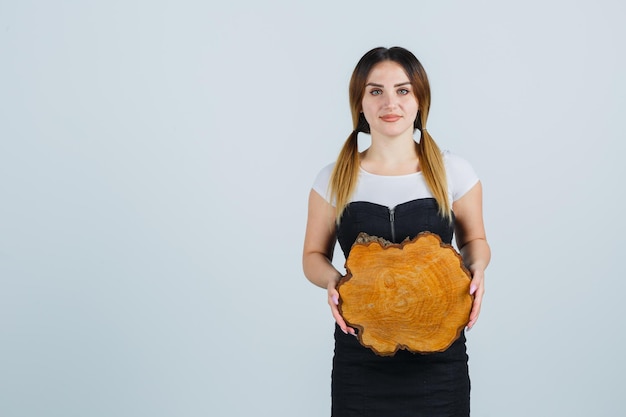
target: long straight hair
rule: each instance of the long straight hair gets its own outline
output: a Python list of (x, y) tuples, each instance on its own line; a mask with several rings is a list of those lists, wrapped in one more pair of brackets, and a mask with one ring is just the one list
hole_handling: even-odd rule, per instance
[(450, 220), (452, 213), (447, 191), (447, 179), (441, 151), (426, 129), (426, 125), (430, 106), (430, 87), (426, 72), (417, 58), (409, 51), (400, 47), (387, 48), (379, 47), (368, 51), (358, 62), (352, 74), (349, 86), (349, 96), (350, 106), (353, 122), (353, 130), (344, 144), (339, 154), (330, 179), (330, 200), (335, 202), (338, 223), (356, 187), (359, 171), (360, 161), (357, 138), (359, 132), (370, 134), (370, 127), (362, 112), (362, 102), (368, 76), (375, 65), (385, 61), (391, 61), (400, 65), (407, 75), (418, 103), (418, 111), (413, 128), (420, 131), (420, 140), (416, 145), (417, 153), (422, 173), (427, 185), (438, 204), (440, 214)]

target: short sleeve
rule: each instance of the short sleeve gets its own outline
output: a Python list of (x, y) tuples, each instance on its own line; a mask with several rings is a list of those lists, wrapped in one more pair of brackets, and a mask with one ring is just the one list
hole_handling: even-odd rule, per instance
[(463, 158), (448, 151), (444, 151), (444, 163), (446, 167), (446, 173), (448, 178), (449, 190), (453, 202), (458, 200), (470, 190), (479, 182), (479, 178), (472, 166), (468, 161)]
[(332, 173), (335, 163), (333, 162), (321, 169), (314, 181), (312, 188), (329, 203), (331, 202), (330, 193), (330, 188), (329, 186)]

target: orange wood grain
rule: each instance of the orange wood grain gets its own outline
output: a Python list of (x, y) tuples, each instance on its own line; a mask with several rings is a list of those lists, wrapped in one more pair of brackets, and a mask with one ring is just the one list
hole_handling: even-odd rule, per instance
[(473, 298), (469, 293), (470, 274), (463, 265), (462, 258), (452, 246), (442, 242), (438, 235), (425, 231), (412, 240), (396, 244), (362, 233), (353, 246), (346, 262), (347, 275), (339, 281), (338, 289), (340, 296), (339, 310), (349, 326), (359, 329), (358, 337), (361, 344), (372, 349), (377, 355), (386, 356), (392, 355), (402, 348), (417, 353), (444, 351), (457, 339), (468, 320)]

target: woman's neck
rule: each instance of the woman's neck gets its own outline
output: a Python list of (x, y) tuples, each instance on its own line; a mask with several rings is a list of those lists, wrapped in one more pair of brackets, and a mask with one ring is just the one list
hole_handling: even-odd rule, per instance
[(370, 147), (361, 153), (361, 159), (360, 163), (362, 168), (367, 171), (375, 174), (386, 175), (401, 175), (419, 172), (419, 160), (417, 154), (417, 146), (412, 136), (390, 138), (382, 138), (372, 137), (372, 142)]

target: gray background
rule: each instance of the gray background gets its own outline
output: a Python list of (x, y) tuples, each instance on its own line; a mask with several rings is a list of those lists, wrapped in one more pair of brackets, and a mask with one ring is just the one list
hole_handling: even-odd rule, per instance
[(371, 47), (401, 45), (413, 51), (428, 69), (434, 97), (428, 129), (441, 146), (467, 158), (484, 183), (486, 228), (493, 251), (482, 318), (468, 335), (474, 416), (624, 415), (623, 384), (626, 362), (621, 348), (626, 284), (622, 272), (625, 126), (622, 113), (626, 107), (625, 7), (621, 1), (411, 1), (219, 2), (193, 1), (0, 1), (0, 416), (329, 416), (333, 322), (322, 291), (305, 281), (300, 264), (308, 191), (318, 169), (334, 159), (351, 128), (347, 91), (349, 75), (360, 56)]

